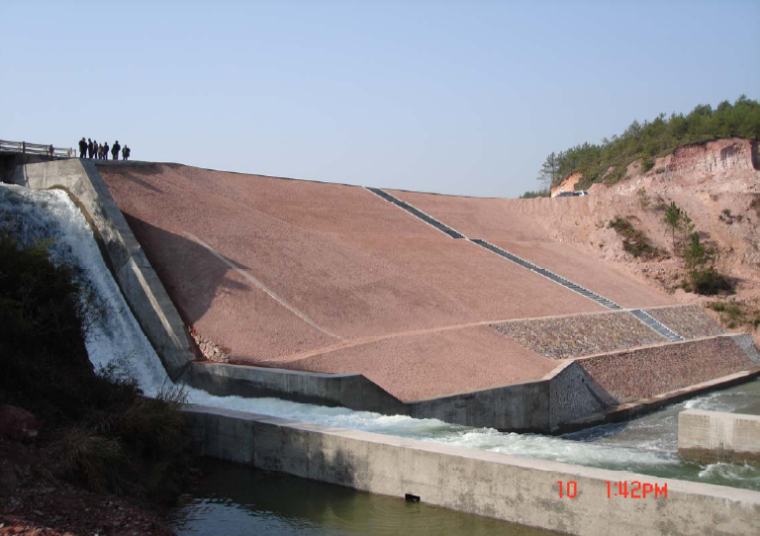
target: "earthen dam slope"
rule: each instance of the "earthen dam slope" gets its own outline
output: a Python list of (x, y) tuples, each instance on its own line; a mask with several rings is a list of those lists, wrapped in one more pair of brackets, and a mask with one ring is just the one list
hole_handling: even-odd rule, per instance
[(564, 243), (553, 242), (537, 214), (523, 210), (525, 201), (444, 196), (222, 172), (174, 164), (99, 163), (98, 170), (186, 324), (207, 356), (235, 364), (312, 372), (361, 374), (403, 403), (425, 403), (433, 399), (540, 381), (572, 366), (578, 371), (557, 396), (556, 406), (573, 406), (573, 390), (582, 389), (589, 400), (560, 418), (569, 419), (593, 411), (646, 398), (758, 367), (752, 356), (697, 307), (679, 307), (667, 296)]

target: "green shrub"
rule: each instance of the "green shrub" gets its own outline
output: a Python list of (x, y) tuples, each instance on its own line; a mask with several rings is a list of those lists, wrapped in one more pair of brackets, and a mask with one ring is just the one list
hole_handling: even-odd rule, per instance
[(640, 205), (643, 210), (647, 210), (651, 204), (651, 200), (644, 187), (643, 187), (636, 191), (639, 201)]
[(692, 233), (690, 236), (689, 242), (683, 252), (684, 261), (686, 268), (693, 269), (704, 265), (712, 259), (712, 252), (707, 247), (702, 244), (698, 233)]
[(185, 398), (182, 390), (168, 389), (156, 399), (144, 398), (135, 382), (120, 378), (116, 367), (94, 371), (83, 342), (93, 310), (99, 307), (93, 293), (82, 286), (78, 272), (69, 266), (53, 264), (44, 244), (24, 249), (6, 232), (0, 230), (0, 404), (13, 404), (31, 411), (43, 423), (44, 439), (51, 442), (68, 477), (94, 490), (121, 493), (150, 502), (170, 502), (178, 496), (187, 481), (191, 460), (190, 443), (180, 407)]
[(646, 234), (641, 231), (636, 229), (631, 222), (620, 217), (617, 217), (608, 223), (608, 227), (614, 229), (623, 239), (623, 246), (624, 250), (636, 258), (640, 258), (647, 260), (661, 258), (666, 255), (662, 250), (653, 246)]
[(754, 210), (757, 216), (760, 218), (760, 195), (755, 195), (752, 200), (749, 207), (750, 210)]
[(687, 291), (702, 295), (716, 295), (720, 293), (734, 293), (734, 286), (730, 279), (713, 267), (702, 269), (694, 269), (689, 272), (687, 278), (684, 280), (683, 287)]

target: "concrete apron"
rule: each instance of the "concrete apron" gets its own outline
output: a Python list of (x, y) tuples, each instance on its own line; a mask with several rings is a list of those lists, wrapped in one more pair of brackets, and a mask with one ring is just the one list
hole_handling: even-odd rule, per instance
[[(402, 498), (412, 496), (425, 503), (520, 524), (572, 534), (595, 535), (623, 534), (652, 535), (756, 534), (760, 521), (760, 492), (571, 465), (486, 452), (397, 437), (296, 422), (242, 412), (190, 405), (186, 412), (192, 424), (194, 442), (198, 454), (348, 487), (363, 491)], [(619, 496), (625, 484), (629, 496)]]

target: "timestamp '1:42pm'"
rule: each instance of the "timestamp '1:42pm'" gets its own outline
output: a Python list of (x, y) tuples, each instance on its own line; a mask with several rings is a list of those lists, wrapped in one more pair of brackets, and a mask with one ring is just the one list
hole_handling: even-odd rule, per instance
[(653, 493), (655, 498), (667, 498), (667, 482), (661, 486), (658, 484), (644, 483), (637, 481), (630, 482), (625, 481), (613, 482), (607, 481), (607, 498), (618, 497), (637, 499), (644, 499), (648, 496)]

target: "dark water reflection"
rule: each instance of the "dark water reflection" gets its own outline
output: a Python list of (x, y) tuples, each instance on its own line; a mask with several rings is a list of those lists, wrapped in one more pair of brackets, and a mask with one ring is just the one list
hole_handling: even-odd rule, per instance
[(362, 493), (346, 488), (255, 469), (216, 460), (204, 459), (201, 463), (204, 476), (199, 488), (183, 500), (182, 504), (173, 511), (169, 522), (179, 535), (241, 536), (255, 534), (292, 535), (417, 535), (495, 535), (536, 536), (554, 533), (510, 524), (489, 518), (464, 514), (420, 503), (409, 503), (402, 499)]

